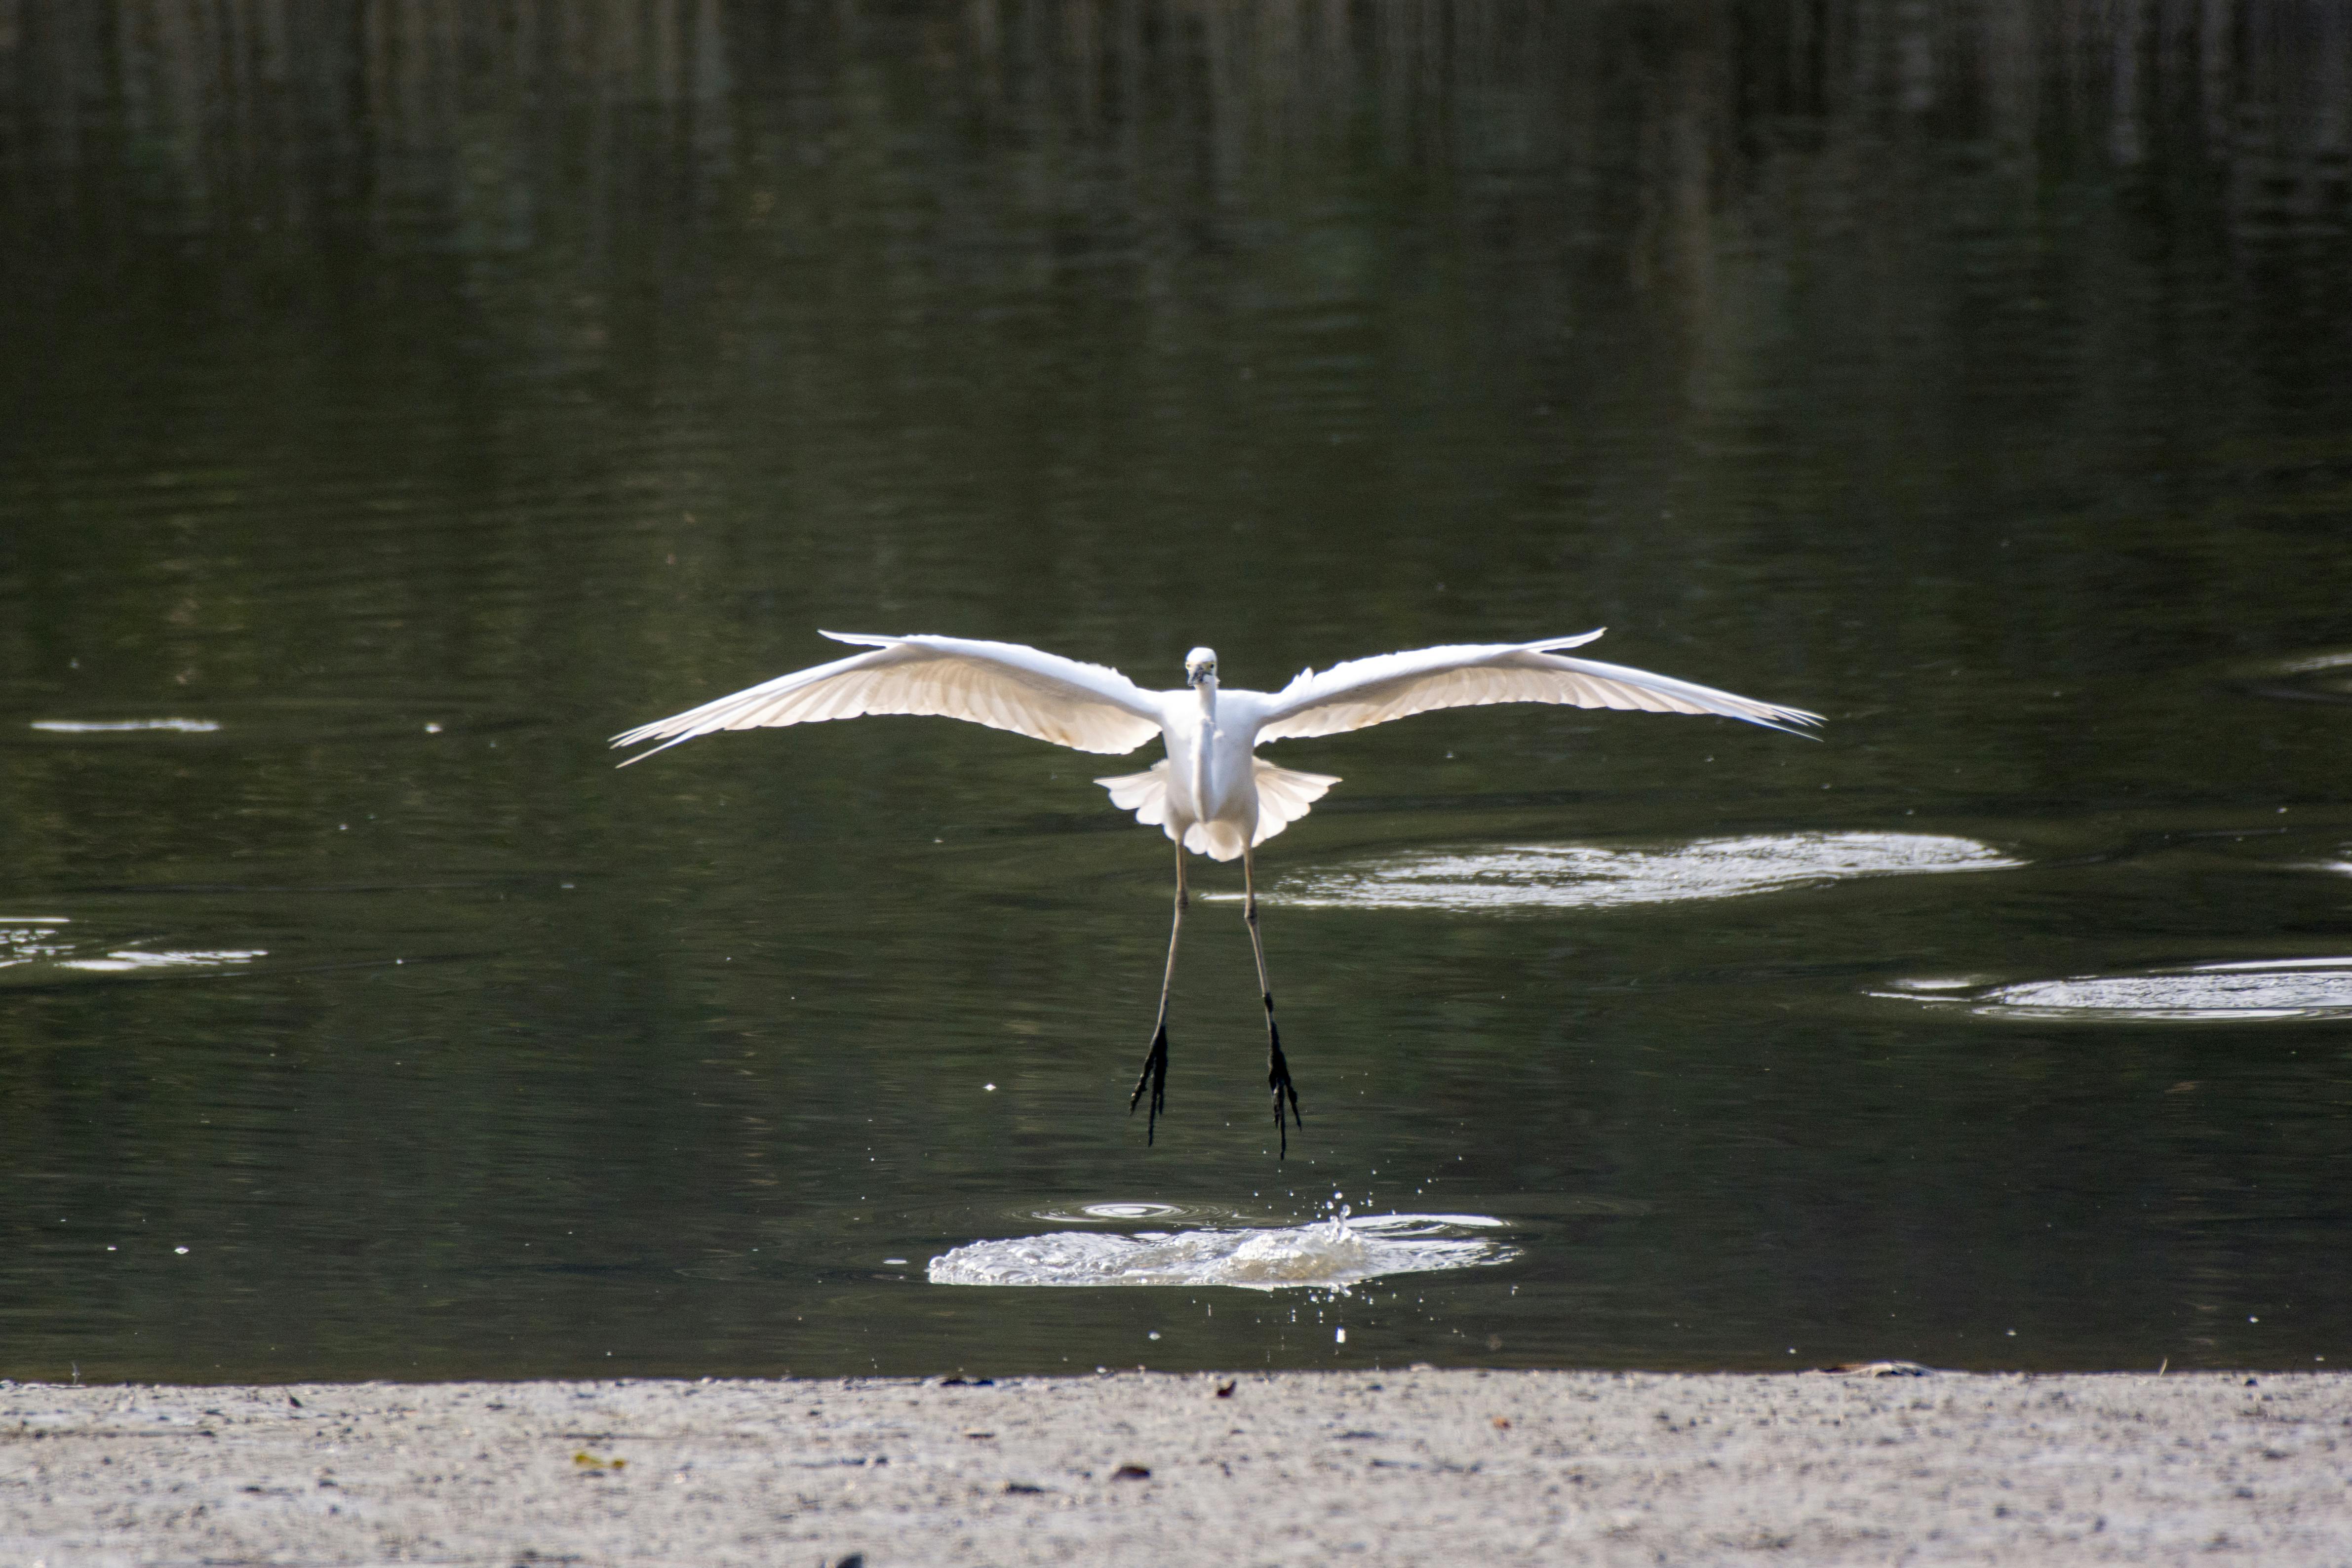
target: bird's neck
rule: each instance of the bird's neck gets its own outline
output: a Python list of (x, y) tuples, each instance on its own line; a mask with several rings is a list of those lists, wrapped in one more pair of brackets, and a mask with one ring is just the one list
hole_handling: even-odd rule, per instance
[(1199, 726), (1192, 745), (1190, 762), (1192, 791), (1195, 811), (1205, 810), (1211, 773), (1211, 753), (1215, 749), (1216, 721), (1216, 688), (1213, 677), (1198, 682)]

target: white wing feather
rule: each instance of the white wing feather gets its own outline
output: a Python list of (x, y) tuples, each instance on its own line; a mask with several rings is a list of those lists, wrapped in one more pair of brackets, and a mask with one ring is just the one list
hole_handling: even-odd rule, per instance
[(1574, 637), (1524, 644), (1450, 646), (1386, 655), (1344, 663), (1319, 674), (1305, 672), (1267, 700), (1256, 736), (1258, 742), (1344, 732), (1437, 709), (1524, 701), (1651, 711), (1721, 715), (1787, 731), (1820, 722), (1819, 715), (1626, 667), (1561, 656), (1550, 650), (1594, 640), (1599, 631)]
[(1083, 751), (1104, 753), (1128, 752), (1161, 731), (1158, 700), (1115, 669), (1069, 659), (1018, 645), (932, 636), (876, 637), (825, 633), (837, 641), (874, 646), (875, 650), (781, 677), (616, 736), (615, 747), (661, 741), (656, 751), (714, 731), (822, 721), (873, 714), (946, 715)]

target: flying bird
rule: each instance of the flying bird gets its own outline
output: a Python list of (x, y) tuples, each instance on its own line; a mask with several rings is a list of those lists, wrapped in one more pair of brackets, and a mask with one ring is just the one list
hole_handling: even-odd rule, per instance
[(1279, 767), (1254, 754), (1261, 743), (1348, 731), (1433, 710), (1524, 701), (1658, 712), (1720, 715), (1796, 734), (1821, 716), (1645, 671), (1562, 654), (1603, 635), (1600, 631), (1524, 643), (1445, 646), (1382, 655), (1303, 672), (1277, 693), (1220, 688), (1216, 653), (1196, 647), (1185, 658), (1185, 686), (1164, 692), (1144, 689), (1118, 670), (1013, 644), (936, 636), (821, 635), (873, 650), (780, 677), (615, 736), (614, 747), (662, 742), (623, 765), (708, 733), (889, 713), (954, 717), (1093, 753), (1126, 753), (1159, 736), (1167, 754), (1147, 771), (1095, 780), (1141, 824), (1160, 826), (1176, 846), (1175, 910), (1154, 1032), (1130, 1101), (1130, 1115), (1149, 1090), (1148, 1142), (1166, 1101), (1169, 997), (1187, 900), (1185, 851), (1244, 865), (1244, 908), (1268, 1028), (1269, 1083), (1281, 1152), (1286, 1156), (1286, 1095), (1291, 1121), (1304, 1127), (1278, 1033), (1255, 891), (1254, 848), (1303, 816), (1339, 778)]

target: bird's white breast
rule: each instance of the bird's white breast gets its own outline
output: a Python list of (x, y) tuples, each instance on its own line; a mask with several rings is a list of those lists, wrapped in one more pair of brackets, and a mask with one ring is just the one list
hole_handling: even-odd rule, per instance
[(1193, 690), (1171, 694), (1163, 732), (1169, 757), (1169, 802), (1172, 816), (1187, 822), (1226, 822), (1248, 832), (1256, 821), (1257, 794), (1250, 743), (1254, 726), (1242, 727), (1222, 719), (1247, 721), (1245, 714), (1220, 715), (1213, 692), (1205, 701)]

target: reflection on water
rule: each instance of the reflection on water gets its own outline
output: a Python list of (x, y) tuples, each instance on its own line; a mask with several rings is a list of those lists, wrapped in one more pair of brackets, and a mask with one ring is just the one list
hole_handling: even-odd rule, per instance
[(2278, 662), (2258, 672), (2245, 682), (2245, 689), (2254, 695), (2287, 700), (2352, 704), (2352, 651), (2332, 651)]
[[(198, 875), (77, 892), (63, 912), (0, 913), (0, 987), (22, 994), (51, 987), (87, 989), (110, 982), (237, 976), (244, 984), (303, 985), (295, 976), (371, 968), (416, 968), (467, 953), (478, 959), (509, 935), (513, 902), (530, 884), (483, 878), (420, 879), (390, 866), (341, 883), (277, 885), (236, 879), (243, 868), (232, 864), (204, 867)], [(379, 826), (362, 815), (358, 822), (326, 821), (322, 829), (343, 844)], [(574, 889), (551, 882), (545, 890), (560, 899)], [(36, 1032), (19, 1029), (15, 1039), (36, 1038)]]
[(266, 950), (186, 951), (118, 949), (100, 956), (65, 960), (58, 964), (60, 969), (101, 973), (178, 973), (245, 963), (268, 956)]
[(1031, 1217), (1052, 1224), (1118, 1223), (1149, 1220), (1164, 1225), (1208, 1225), (1235, 1217), (1234, 1211), (1221, 1205), (1133, 1201), (1095, 1203), (1072, 1209), (1047, 1208), (1034, 1211)]
[(1857, 878), (2001, 869), (2025, 864), (1979, 842), (1946, 836), (1855, 831), (1705, 839), (1666, 849), (1633, 849), (1579, 845), (1528, 845), (1471, 852), (1417, 852), (1286, 878), (1264, 896), (1267, 900), (1308, 907), (1433, 910), (1503, 913), (1513, 910), (1617, 906), (1729, 898)]
[(2352, 1018), (2352, 956), (2221, 963), (2132, 974), (2077, 976), (1981, 987), (1966, 981), (1909, 981), (1887, 994), (1946, 1005), (1959, 1005), (1974, 1015), (2000, 1018), (2066, 1022), (2131, 1021), (2242, 1022)]
[(222, 727), (216, 721), (181, 718), (160, 718), (138, 720), (91, 721), (52, 720), (33, 721), (29, 727), (36, 731), (53, 733), (89, 734), (147, 731), (169, 731), (185, 733), (207, 733), (218, 731)]
[(58, 940), (63, 927), (71, 922), (66, 916), (0, 916), (0, 969), (44, 962), (53, 963), (71, 956), (74, 950), (71, 942)]
[(462, 691), (436, 689), (409, 696), (247, 694), (214, 698), (204, 716), (123, 712), (27, 719), (22, 727), (40, 740), (14, 738), (13, 728), (0, 731), (0, 743), (71, 751), (77, 744), (131, 746), (145, 736), (168, 748), (175, 736), (219, 737), (249, 745), (300, 745), (328, 742), (412, 740), (420, 743), (432, 737), (497, 733), (530, 727), (539, 721), (509, 700)]
[(263, 949), (182, 950), (142, 945), (107, 945), (102, 938), (76, 942), (65, 931), (73, 922), (66, 917), (0, 916), (0, 986), (33, 985), (87, 975), (183, 975), (214, 972), (268, 956)]
[[(1392, 1214), (1350, 1218), (1344, 1211), (1327, 1221), (1291, 1227), (1137, 1231), (1128, 1235), (1080, 1230), (969, 1244), (931, 1259), (927, 1276), (933, 1284), (1003, 1286), (1226, 1286), (1262, 1290), (1304, 1288), (1343, 1290), (1384, 1277), (1501, 1264), (1519, 1256), (1516, 1248), (1475, 1233), (1502, 1228), (1503, 1221), (1479, 1215)], [(1102, 1205), (1087, 1212), (1113, 1217), (1110, 1209), (1147, 1208), (1154, 1205)]]

